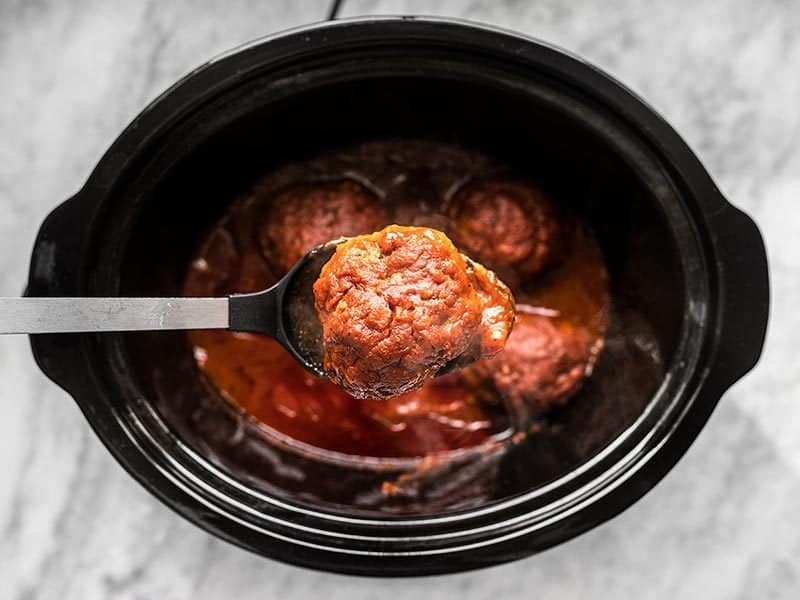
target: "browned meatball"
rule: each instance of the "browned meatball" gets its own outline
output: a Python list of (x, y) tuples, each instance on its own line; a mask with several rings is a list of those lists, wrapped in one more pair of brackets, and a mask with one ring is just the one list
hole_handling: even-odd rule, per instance
[(505, 353), (490, 360), (495, 385), (511, 397), (518, 396), (534, 400), (544, 408), (563, 403), (577, 390), (585, 375), (591, 350), (584, 335), (567, 324), (556, 324), (551, 317), (533, 314), (520, 314), (515, 327), (515, 335), (510, 339)]
[(474, 349), (473, 355), (464, 354), (465, 358), (476, 360), (480, 358), (493, 356), (502, 350), (514, 324), (515, 305), (513, 297), (508, 287), (499, 279), (495, 273), (462, 254), (467, 263), (467, 269), (471, 282), (477, 293), (481, 304), (481, 321), (478, 342)]
[(551, 264), (558, 258), (562, 240), (561, 224), (552, 202), (541, 189), (532, 184), (518, 180), (490, 179), (472, 182), (462, 187), (452, 198), (446, 211), (453, 223), (452, 237), (455, 243), (463, 251), (480, 262), (504, 275), (511, 268), (519, 278), (528, 278), (538, 273)]
[(333, 182), (295, 185), (281, 190), (272, 198), (270, 210), (259, 231), (260, 243), (267, 259), (277, 273), (286, 273), (306, 253), (314, 247), (339, 237), (356, 235), (376, 231), (388, 223), (387, 212), (376, 196), (364, 187), (352, 181), (345, 180)]
[(539, 314), (523, 306), (517, 313), (514, 328), (502, 352), (470, 367), (471, 374), (479, 378), (491, 380), (499, 393), (506, 398), (518, 420), (523, 422), (564, 404), (579, 390), (584, 380), (592, 368), (602, 343), (602, 339), (592, 335), (588, 330), (548, 314), (546, 310)]
[(442, 232), (429, 228), (392, 225), (374, 234), (359, 236), (339, 245), (314, 285), (316, 308), (323, 326), (324, 366), (330, 378), (357, 398), (389, 398), (419, 387), (451, 361), (492, 355), (501, 349), (513, 323), (513, 299), (507, 287), (484, 268), (466, 259)]
[(516, 307), (516, 323), (503, 351), (494, 357), (471, 366), (466, 375), (478, 381), (490, 381), (507, 401), (517, 422), (521, 424), (567, 402), (579, 389), (596, 362), (603, 345), (610, 316), (609, 281), (602, 253), (590, 231), (582, 226), (570, 230), (569, 250), (558, 269), (551, 271), (541, 283), (536, 283), (520, 294)]

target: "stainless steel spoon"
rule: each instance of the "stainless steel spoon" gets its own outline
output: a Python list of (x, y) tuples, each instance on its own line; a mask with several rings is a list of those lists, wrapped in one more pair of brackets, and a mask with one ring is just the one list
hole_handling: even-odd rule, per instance
[(269, 289), (254, 293), (218, 298), (135, 298), (113, 297), (54, 298), (50, 297), (0, 298), (0, 334), (21, 334), (174, 330), (191, 329), (225, 329), (265, 334), (277, 340), (308, 370), (324, 378), (322, 330), (314, 305), (312, 285), (342, 239), (338, 239), (312, 249), (277, 283)]

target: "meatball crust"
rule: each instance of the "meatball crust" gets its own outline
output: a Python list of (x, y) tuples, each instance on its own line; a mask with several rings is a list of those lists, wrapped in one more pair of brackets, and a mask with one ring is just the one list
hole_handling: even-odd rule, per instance
[(349, 180), (292, 185), (277, 192), (271, 202), (271, 207), (259, 228), (259, 239), (264, 255), (276, 273), (285, 273), (312, 248), (340, 237), (358, 235), (375, 231), (388, 224), (388, 213), (376, 195), (360, 184)]
[(448, 204), (447, 213), (453, 224), (453, 240), (460, 249), (486, 266), (503, 274), (511, 268), (519, 278), (528, 278), (540, 272), (559, 258), (562, 242), (561, 220), (557, 215), (554, 205), (547, 195), (537, 186), (520, 180), (495, 178), (471, 182), (459, 189)]
[(481, 323), (479, 333), (479, 343), (475, 345), (476, 352), (472, 360), (482, 357), (489, 357), (495, 355), (503, 349), (513, 326), (515, 309), (514, 299), (509, 289), (493, 272), (465, 256), (468, 272), (473, 286), (477, 292), (481, 303)]
[[(389, 398), (419, 387), (451, 361), (467, 356), (471, 360), (490, 355), (502, 348), (513, 322), (513, 299), (506, 286), (480, 266), (469, 262), (442, 232), (429, 228), (392, 225), (374, 234), (358, 236), (339, 245), (314, 284), (315, 304), (323, 327), (324, 367), (330, 378), (357, 398)], [(498, 291), (486, 291), (493, 284)]]

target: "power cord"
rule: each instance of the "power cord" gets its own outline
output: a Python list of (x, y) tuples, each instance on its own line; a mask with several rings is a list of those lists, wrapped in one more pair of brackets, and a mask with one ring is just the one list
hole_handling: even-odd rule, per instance
[(333, 0), (330, 4), (327, 17), (327, 20), (335, 20), (337, 17), (342, 5), (343, 5), (343, 0)]

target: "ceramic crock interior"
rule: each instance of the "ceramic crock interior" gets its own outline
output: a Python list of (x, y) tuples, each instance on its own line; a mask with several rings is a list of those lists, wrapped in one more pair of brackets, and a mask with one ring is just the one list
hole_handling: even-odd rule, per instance
[[(490, 154), (554, 191), (555, 196), (593, 225), (610, 268), (614, 328), (632, 342), (625, 348), (608, 347), (589, 382), (568, 407), (552, 417), (556, 426), (528, 440), (500, 463), (490, 500), (503, 499), (534, 489), (570, 473), (627, 430), (650, 404), (658, 385), (643, 385), (635, 395), (614, 387), (621, 371), (649, 370), (653, 352), (659, 351), (667, 371), (680, 343), (686, 295), (684, 267), (687, 251), (676, 237), (676, 224), (666, 208), (677, 194), (644, 146), (621, 123), (554, 82), (527, 78), (524, 86), (484, 69), (479, 74), (439, 64), (420, 64), (416, 74), (360, 70), (320, 70), (300, 80), (252, 79), (185, 119), (120, 196), (118, 205), (127, 207), (118, 218), (111, 256), (118, 264), (116, 281), (108, 280), (107, 288), (126, 295), (179, 295), (186, 266), (202, 235), (259, 176), (278, 166), (352, 143), (401, 137), (442, 141)], [(114, 377), (125, 380), (125, 388), (157, 409), (166, 425), (199, 455), (225, 469), (225, 459), (214, 455), (210, 445), (186, 432), (191, 415), (182, 412), (186, 400), (176, 396), (167, 407), (155, 400), (159, 386), (174, 390), (181, 380), (198, 378), (184, 333), (178, 332), (116, 335), (120, 358)], [(268, 487), (268, 492), (303, 499), (302, 486), (308, 483)], [(658, 349), (635, 342), (644, 330), (657, 341)], [(206, 392), (205, 403), (219, 403)], [(240, 476), (246, 485), (259, 485)]]

